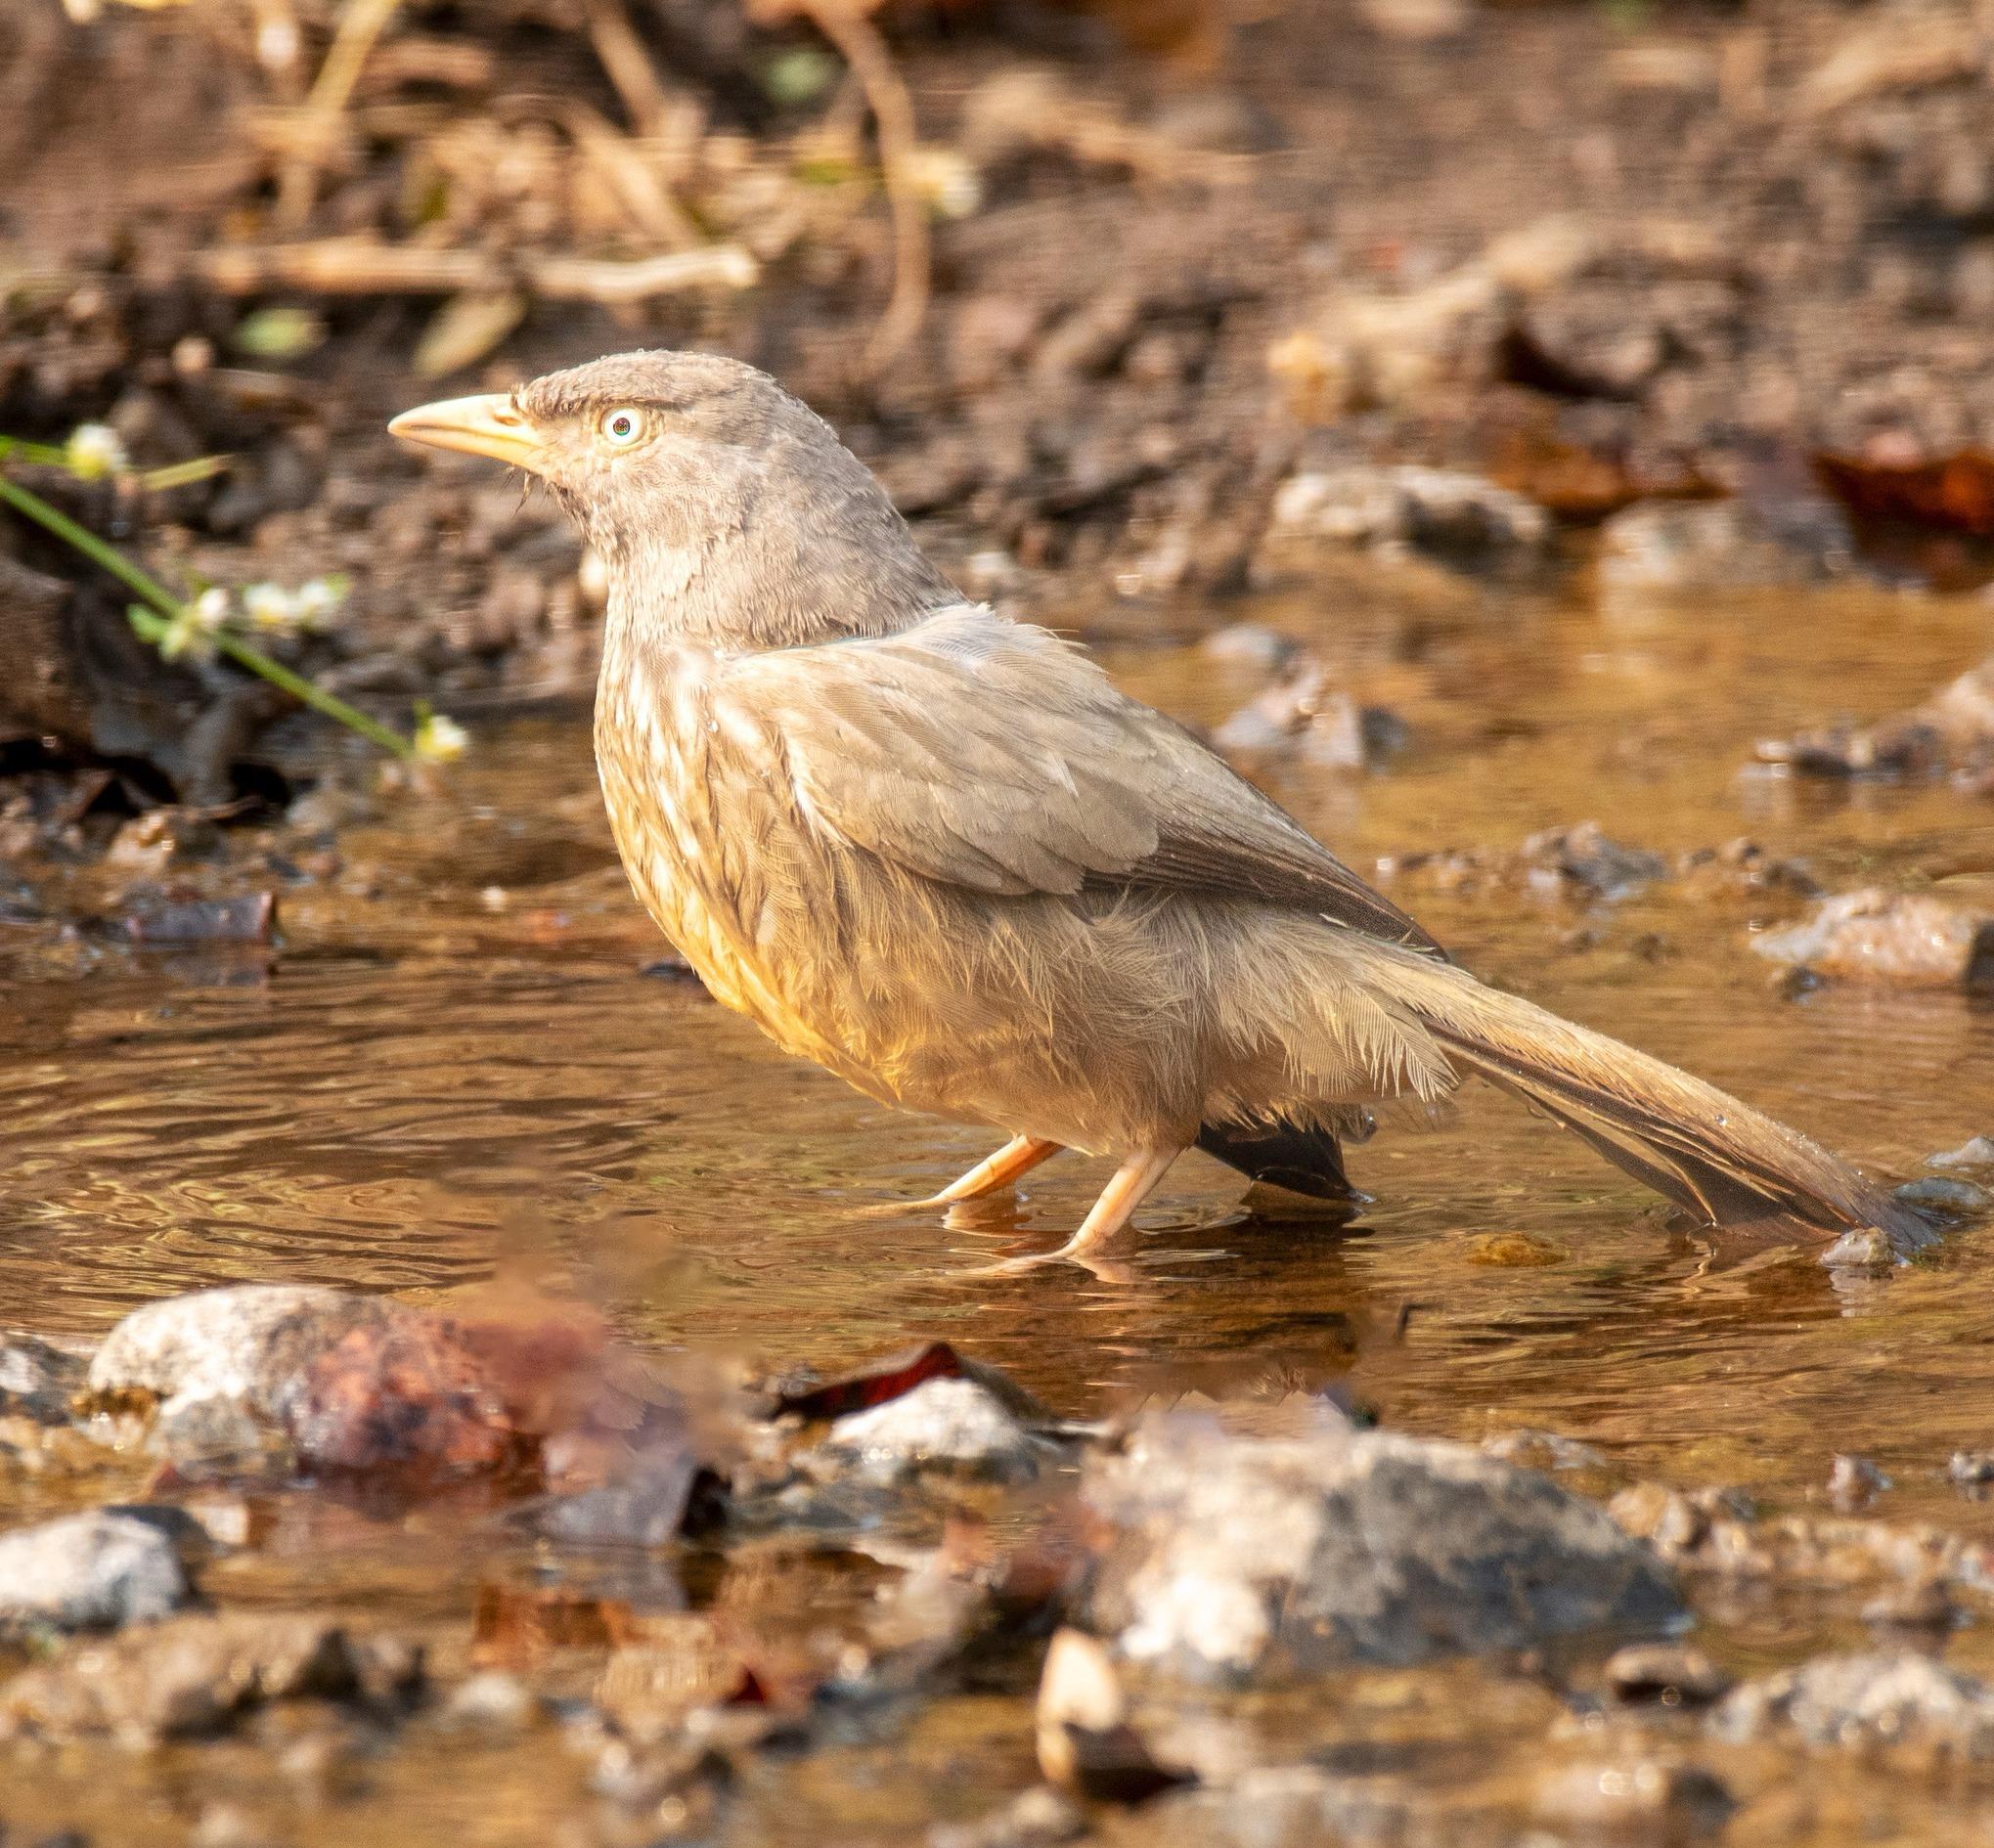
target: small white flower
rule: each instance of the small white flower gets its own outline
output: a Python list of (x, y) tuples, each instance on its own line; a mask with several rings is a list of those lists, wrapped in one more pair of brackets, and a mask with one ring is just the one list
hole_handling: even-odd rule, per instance
[(915, 193), (923, 198), (937, 215), (951, 220), (970, 217), (982, 206), (984, 193), (982, 179), (973, 165), (953, 150), (925, 144), (911, 151), (905, 162), (906, 177)]
[(104, 423), (90, 422), (79, 425), (71, 434), (66, 447), (66, 465), (73, 474), (85, 481), (129, 472), (129, 458), (122, 441), (115, 430)]
[(297, 625), (299, 612), (297, 596), (273, 583), (261, 582), (244, 588), (242, 594), (243, 610), (253, 628), (269, 631), (287, 631)]
[(156, 644), (162, 657), (170, 661), (185, 658), (206, 659), (213, 652), (213, 637), (226, 625), (229, 614), (228, 594), (217, 588), (202, 592), (200, 595), (182, 604), (174, 615), (168, 619)]
[(196, 634), (211, 637), (227, 626), (231, 612), (230, 594), (222, 587), (209, 587), (185, 606), (185, 611)]
[(464, 755), (468, 745), (468, 735), (465, 728), (446, 716), (426, 711), (421, 715), (415, 732), (414, 745), (417, 758), (423, 763), (442, 764), (453, 762)]
[(292, 599), (293, 616), (297, 627), (308, 632), (321, 632), (344, 603), (349, 589), (348, 580), (342, 576), (313, 577), (299, 588)]

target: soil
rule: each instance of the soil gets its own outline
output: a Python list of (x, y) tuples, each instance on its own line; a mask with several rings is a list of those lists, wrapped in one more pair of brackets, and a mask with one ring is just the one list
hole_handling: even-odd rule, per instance
[[(1832, 453), (1871, 527), (1901, 472), (1994, 445), (1994, 360), (1976, 334), (1994, 286), (1994, 93), (1968, 9), (1676, 8), (1636, 21), (1605, 8), (1469, 9), (1440, 37), (1411, 42), (1395, 8), (1296, 0), (1245, 10), (1216, 63), (1134, 53), (1104, 19), (1011, 8), (903, 9), (889, 19), (925, 143), (958, 161), (974, 209), (934, 225), (933, 300), (913, 342), (875, 377), (863, 361), (887, 290), (891, 242), (848, 99), (787, 108), (771, 100), (767, 71), (811, 42), (805, 27), (754, 32), (726, 5), (635, 10), (671, 104), (691, 110), (701, 151), (689, 190), (765, 259), (757, 286), (620, 308), (529, 301), (510, 338), (440, 383), (412, 370), (435, 297), (221, 291), (199, 280), (199, 252), (355, 234), (521, 253), (590, 235), (572, 169), (551, 153), (553, 94), (611, 124), (630, 109), (561, 6), (413, 8), (300, 212), (287, 212), (269, 110), (286, 84), (181, 14), (111, 9), (86, 28), (32, 9), (7, 25), (14, 146), (0, 189), (16, 282), (0, 330), (0, 431), (60, 441), (81, 419), (110, 418), (147, 466), (225, 449), (229, 471), (125, 516), (153, 555), (223, 581), (341, 571), (355, 582), (348, 622), (311, 660), (377, 699), (576, 691), (588, 683), (594, 638), (573, 544), (552, 507), (490, 475), (404, 453), (380, 432), (384, 417), (423, 395), (495, 384), (635, 343), (710, 344), (767, 366), (835, 420), (970, 589), (1096, 630), (1183, 633), (1220, 620), (1224, 594), (1293, 570), (1261, 544), (1277, 484), (1299, 467), (1408, 460), (1492, 474), (1580, 529), (1642, 496), (1736, 492), (1793, 541), (1843, 521), (1815, 465)], [(1976, 507), (1954, 499), (1920, 526), (1917, 572), (1974, 574)], [(285, 362), (244, 355), (271, 308), (306, 310), (324, 338)], [(482, 123), (518, 173), (437, 169), (440, 148)], [(74, 569), (12, 529), (6, 543), (45, 569)], [(822, 155), (831, 120), (856, 167)]]

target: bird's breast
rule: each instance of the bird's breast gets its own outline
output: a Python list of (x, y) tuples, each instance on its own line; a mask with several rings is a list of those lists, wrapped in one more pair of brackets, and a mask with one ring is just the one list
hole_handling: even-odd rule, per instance
[(610, 681), (606, 655), (604, 682), (598, 694), (596, 733), (598, 767), (613, 837), (635, 894), (717, 1000), (752, 1018), (787, 1050), (839, 1068), (845, 1063), (838, 1049), (812, 1023), (818, 1011), (799, 961), (785, 954), (783, 921), (797, 910), (787, 887), (796, 870), (798, 839), (786, 833), (782, 800), (759, 756), (757, 740), (713, 718), (696, 661), (677, 674), (642, 664)]

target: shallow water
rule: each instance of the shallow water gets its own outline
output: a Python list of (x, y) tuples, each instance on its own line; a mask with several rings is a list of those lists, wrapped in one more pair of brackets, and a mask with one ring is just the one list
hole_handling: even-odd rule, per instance
[[(857, 1209), (922, 1196), (987, 1152), (975, 1131), (894, 1114), (777, 1053), (683, 977), (639, 971), (664, 950), (622, 888), (596, 802), (581, 713), (484, 726), (473, 759), (437, 794), (385, 799), (339, 836), (343, 872), (289, 891), (275, 963), (108, 954), (80, 972), (17, 958), (0, 1033), (8, 1087), (0, 1324), (82, 1337), (158, 1294), (247, 1278), (433, 1293), (524, 1261), (606, 1301), (632, 1336), (830, 1366), (935, 1336), (1001, 1364), (1068, 1414), (1090, 1417), (1143, 1394), (1340, 1383), (1396, 1428), (1468, 1438), (1534, 1427), (1593, 1445), (1611, 1476), (1741, 1484), (1779, 1507), (1819, 1503), (1834, 1452), (1859, 1451), (1895, 1478), (1877, 1512), (1994, 1539), (1994, 1505), (1964, 1501), (1942, 1476), (1952, 1450), (1994, 1445), (1994, 1235), (1961, 1233), (1932, 1259), (1886, 1281), (1835, 1282), (1808, 1251), (1696, 1234), (1569, 1139), (1493, 1094), (1473, 1094), (1430, 1133), (1389, 1124), (1351, 1164), (1375, 1200), (1352, 1228), (1249, 1218), (1230, 1171), (1188, 1157), (1140, 1218), (1143, 1237), (1108, 1276), (1058, 1266), (993, 1280), (967, 1268), (1063, 1239), (1105, 1171), (1071, 1156), (1037, 1175), (1014, 1210), (952, 1225), (929, 1213), (861, 1218)], [(1246, 612), (1315, 646), (1340, 681), (1407, 721), (1410, 745), (1378, 772), (1270, 771), (1263, 779), (1357, 867), (1429, 849), (1512, 845), (1535, 829), (1595, 818), (1617, 840), (1673, 853), (1750, 835), (1775, 853), (1803, 855), (1827, 886), (1922, 874), (1972, 887), (1994, 863), (1994, 815), (1943, 787), (1821, 789), (1748, 770), (1751, 741), (1841, 714), (1869, 719), (1920, 698), (1990, 646), (1989, 606), (1851, 592), (1598, 608), (1404, 578), (1264, 601)], [(1886, 1174), (1994, 1126), (1994, 1016), (1958, 996), (1830, 989), (1790, 999), (1748, 946), (1750, 930), (1797, 911), (1794, 898), (1661, 886), (1610, 907), (1508, 893), (1429, 893), (1412, 879), (1390, 889), (1471, 967), (1705, 1074)], [(737, 1823), (737, 1839), (898, 1840), (928, 1813), (936, 1766), (954, 1766), (946, 1808), (967, 1814), (1030, 1781), (1022, 1708), (965, 1694), (898, 1735), (768, 1769)], [(294, 1543), (228, 1565), (222, 1583), (266, 1602), (336, 1601), (460, 1629), (479, 1575), (521, 1564), (472, 1518), (299, 1515)], [(400, 1825), (545, 1841), (575, 1795), (430, 1746), (401, 1748), (358, 1795), (310, 1808), (298, 1838), (327, 1844)], [(1260, 678), (1184, 646), (1108, 650), (1123, 683), (1194, 724), (1222, 717)], [(1850, 1619), (1782, 1608), (1704, 1639), (1738, 1663), (1792, 1658)], [(1848, 1797), (1893, 1840), (1936, 1823), (1994, 1831), (1967, 1796), (1871, 1798), (1858, 1779)], [(1952, 1659), (1987, 1671), (1994, 1646), (1969, 1629)], [(254, 1779), (223, 1754), (169, 1777)], [(0, 1480), (10, 1513), (57, 1492)]]

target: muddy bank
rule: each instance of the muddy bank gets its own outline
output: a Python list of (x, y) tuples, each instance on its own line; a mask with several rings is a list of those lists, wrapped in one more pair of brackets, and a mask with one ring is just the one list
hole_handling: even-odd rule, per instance
[[(226, 473), (140, 507), (82, 501), (167, 564), (226, 581), (346, 574), (351, 603), (308, 660), (365, 698), (582, 688), (594, 642), (574, 547), (551, 509), (479, 472), (396, 454), (378, 423), (412, 398), (518, 376), (639, 341), (710, 344), (765, 364), (836, 420), (973, 592), (1128, 634), (1209, 625), (1225, 592), (1308, 574), (1310, 547), (1350, 544), (1554, 572), (1587, 548), (1544, 550), (1546, 536), (1671, 496), (1735, 496), (1728, 526), (1622, 532), (1607, 582), (1684, 587), (1879, 571), (1959, 581), (1986, 534), (1987, 360), (1972, 332), (1982, 301), (1986, 56), (1969, 12), (1773, 5), (1625, 25), (1594, 11), (1459, 10), (1413, 37), (1392, 10), (1296, 2), (1232, 26), (1217, 59), (1134, 53), (1104, 18), (908, 9), (889, 22), (928, 160), (932, 289), (920, 328), (884, 368), (865, 358), (892, 286), (894, 242), (859, 103), (807, 28), (751, 29), (729, 5), (641, 12), (631, 43), (493, 6), (390, 26), (320, 145), (299, 97), (327, 36), (311, 10), (286, 64), (220, 18), (111, 8), (92, 25), (16, 24), (19, 71), (36, 76), (6, 191), (13, 277), (0, 347), (0, 430), (60, 441), (81, 420), (106, 419), (148, 467), (226, 451)], [(626, 263), (652, 250), (739, 250), (743, 270), (608, 308), (534, 282), (537, 261)], [(1487, 505), (1474, 519), (1419, 511), (1377, 464), (1466, 469)], [(371, 247), (442, 268), (439, 286), (366, 274)], [(65, 729), (110, 736), (86, 687), (60, 710)], [(9, 526), (8, 550), (66, 582), (75, 571)], [(178, 686), (173, 721), (131, 720), (142, 736), (184, 726), (200, 689)], [(65, 614), (96, 636), (118, 609)], [(97, 126), (109, 113), (128, 126), (113, 154)], [(22, 610), (59, 594), (17, 584)]]

